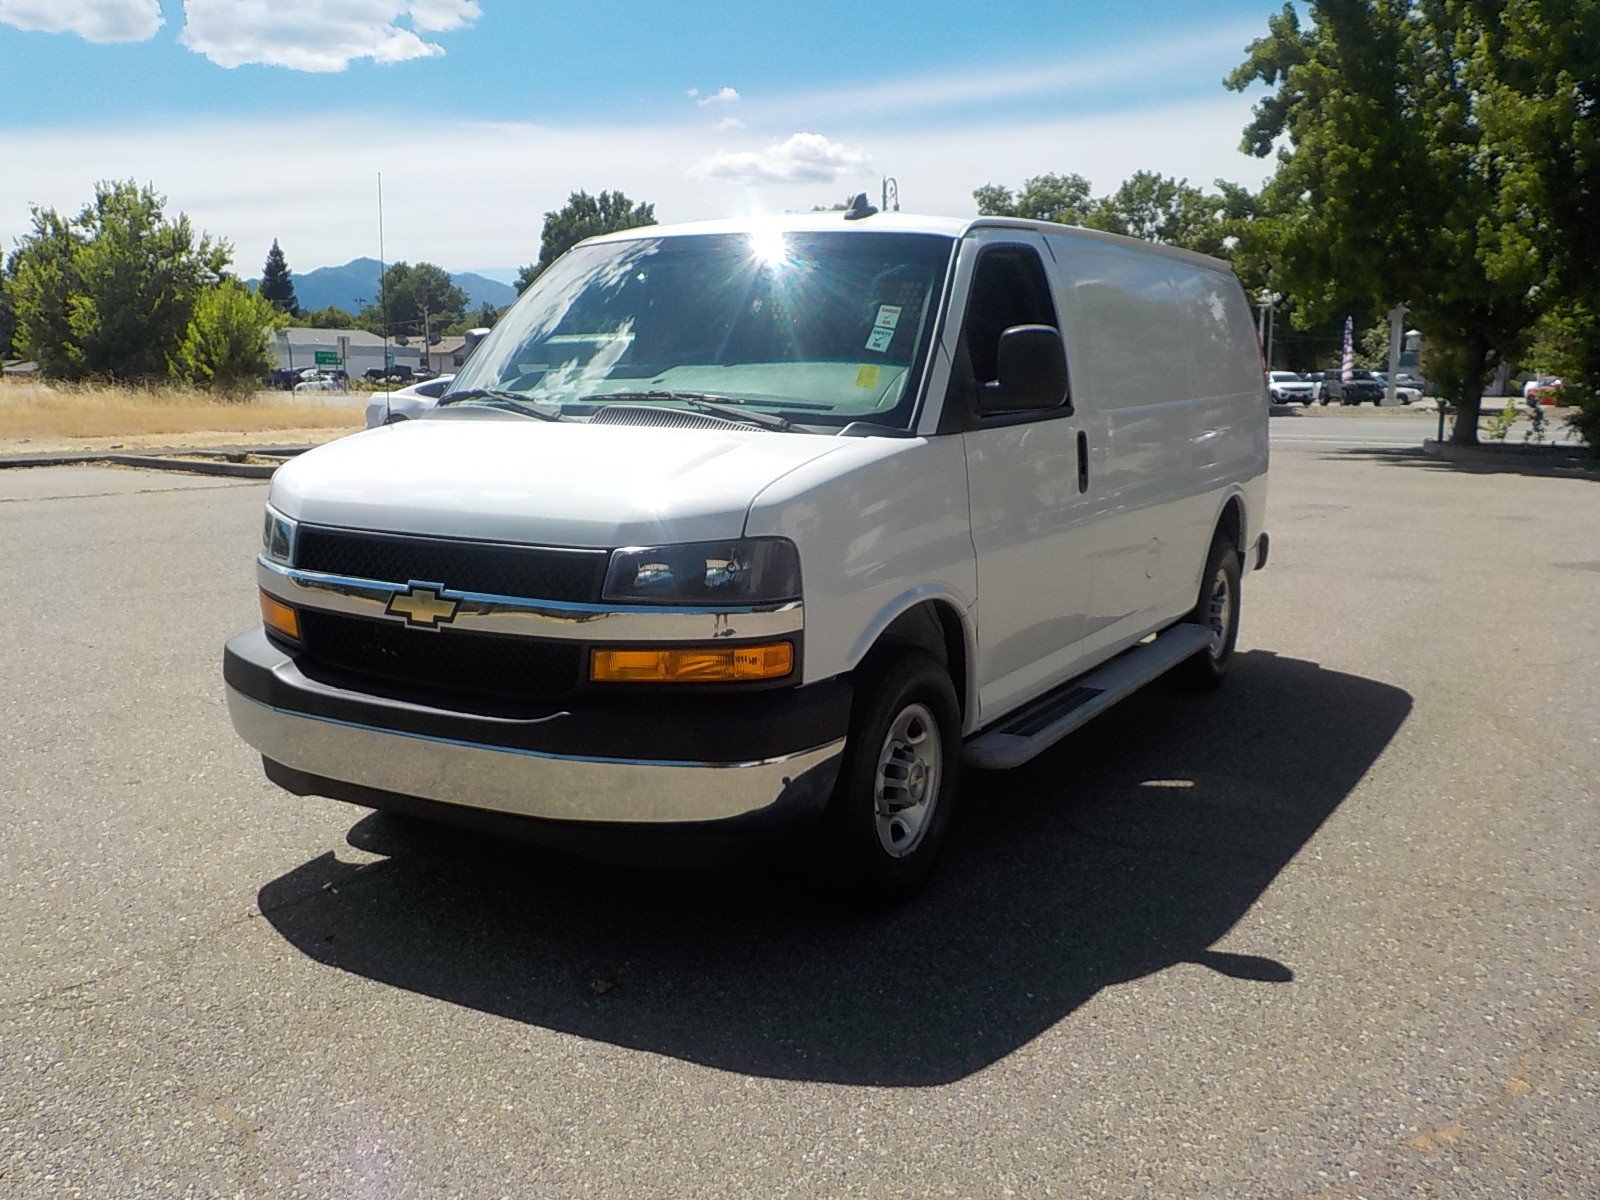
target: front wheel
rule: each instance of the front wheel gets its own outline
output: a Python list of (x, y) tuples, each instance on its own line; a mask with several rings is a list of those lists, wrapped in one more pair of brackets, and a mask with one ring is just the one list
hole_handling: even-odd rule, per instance
[(1230, 664), (1239, 631), (1241, 567), (1238, 551), (1226, 538), (1219, 536), (1212, 542), (1195, 607), (1185, 621), (1209, 627), (1212, 634), (1209, 644), (1177, 667), (1175, 672), (1180, 682), (1199, 690), (1210, 690), (1219, 686), (1225, 677)]
[(901, 900), (919, 888), (934, 871), (948, 829), (959, 785), (961, 724), (955, 692), (947, 671), (927, 653), (911, 652), (876, 670), (868, 670), (856, 694), (843, 762), (826, 818), (824, 845), (828, 870), (846, 897), (880, 903)]

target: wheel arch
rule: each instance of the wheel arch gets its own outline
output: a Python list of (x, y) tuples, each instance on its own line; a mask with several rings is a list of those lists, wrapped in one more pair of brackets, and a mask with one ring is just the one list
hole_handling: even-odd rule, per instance
[(1245, 539), (1247, 530), (1245, 500), (1242, 490), (1235, 488), (1229, 491), (1218, 513), (1213, 529), (1212, 541), (1219, 536), (1225, 537), (1239, 553), (1242, 561), (1246, 550)]
[(955, 691), (963, 729), (968, 728), (975, 713), (975, 692), (972, 675), (976, 658), (975, 635), (964, 608), (953, 594), (920, 588), (886, 608), (864, 633), (851, 657), (853, 671), (869, 670), (909, 648), (926, 651), (946, 667)]

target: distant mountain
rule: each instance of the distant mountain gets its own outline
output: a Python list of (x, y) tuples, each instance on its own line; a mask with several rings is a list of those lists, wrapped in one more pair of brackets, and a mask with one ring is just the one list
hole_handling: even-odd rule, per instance
[(503, 308), (516, 299), (518, 294), (515, 288), (503, 282), (470, 272), (451, 273), (452, 281), (466, 292), (469, 298), (469, 314), (486, 302), (497, 308)]
[[(379, 261), (362, 256), (340, 266), (318, 268), (304, 273), (291, 273), (296, 295), (302, 308), (312, 310), (335, 306), (353, 314), (377, 300), (381, 271)], [(451, 273), (452, 281), (468, 294), (468, 315), (486, 302), (500, 308), (512, 302), (517, 294), (514, 287), (475, 273)], [(246, 282), (253, 288), (260, 281), (253, 279)]]

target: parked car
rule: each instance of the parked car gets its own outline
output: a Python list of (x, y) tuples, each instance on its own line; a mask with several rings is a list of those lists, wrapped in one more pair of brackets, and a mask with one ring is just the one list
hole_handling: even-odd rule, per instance
[(373, 393), (365, 409), (365, 424), (368, 429), (402, 420), (413, 419), (436, 405), (440, 397), (447, 391), (454, 375), (443, 375), (393, 391)]
[(282, 465), (270, 483), (256, 574), (264, 623), (228, 642), (223, 670), (232, 723), (282, 788), (614, 854), (621, 843), (689, 835), (726, 855), (753, 837), (814, 833), (830, 875), (853, 894), (895, 899), (929, 878), (952, 827), (963, 762), (991, 770), (1021, 765), (1168, 670), (1204, 690), (1224, 681), (1239, 630), (1241, 571), (1267, 563), (1268, 414), (1251, 306), (1228, 264), (1187, 251), (1052, 223), (875, 214), (862, 196), (850, 212), (633, 229), (584, 241), (545, 270), (502, 318), (431, 412), (319, 447)]
[(1305, 374), (1303, 378), (1312, 384), (1314, 400), (1321, 405), (1328, 405), (1333, 399), (1342, 399), (1342, 390), (1338, 372), (1322, 371), (1313, 371)]
[(292, 390), (296, 393), (327, 392), (342, 392), (348, 389), (346, 381), (330, 374), (324, 376), (307, 379), (295, 384)]
[(1346, 405), (1357, 405), (1369, 401), (1376, 406), (1381, 406), (1385, 393), (1385, 388), (1374, 376), (1371, 372), (1361, 369), (1354, 369), (1348, 381), (1342, 381), (1342, 403)]
[(1432, 390), (1431, 385), (1427, 380), (1417, 375), (1405, 372), (1397, 372), (1395, 376), (1396, 380), (1399, 385), (1416, 389), (1421, 396), (1425, 397), (1431, 394)]
[(395, 364), (385, 368), (369, 368), (364, 373), (364, 378), (370, 382), (379, 383), (389, 380), (396, 380), (409, 383), (419, 376), (409, 365)]
[[(1397, 375), (1395, 382), (1395, 397), (1401, 405), (1410, 405), (1413, 401), (1420, 400), (1423, 394), (1419, 389), (1402, 383)], [(1389, 384), (1389, 375), (1385, 372), (1371, 372), (1373, 379), (1377, 381), (1383, 389), (1386, 397)]]
[(1315, 385), (1300, 375), (1293, 372), (1283, 371), (1271, 371), (1267, 377), (1267, 388), (1270, 401), (1279, 404), (1298, 403), (1310, 407), (1315, 397)]

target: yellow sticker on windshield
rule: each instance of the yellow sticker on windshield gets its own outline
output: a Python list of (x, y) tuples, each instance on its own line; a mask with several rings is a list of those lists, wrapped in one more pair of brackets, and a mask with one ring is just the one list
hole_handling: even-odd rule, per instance
[(881, 369), (877, 366), (868, 364), (860, 366), (856, 378), (856, 386), (860, 388), (872, 388), (877, 386)]

